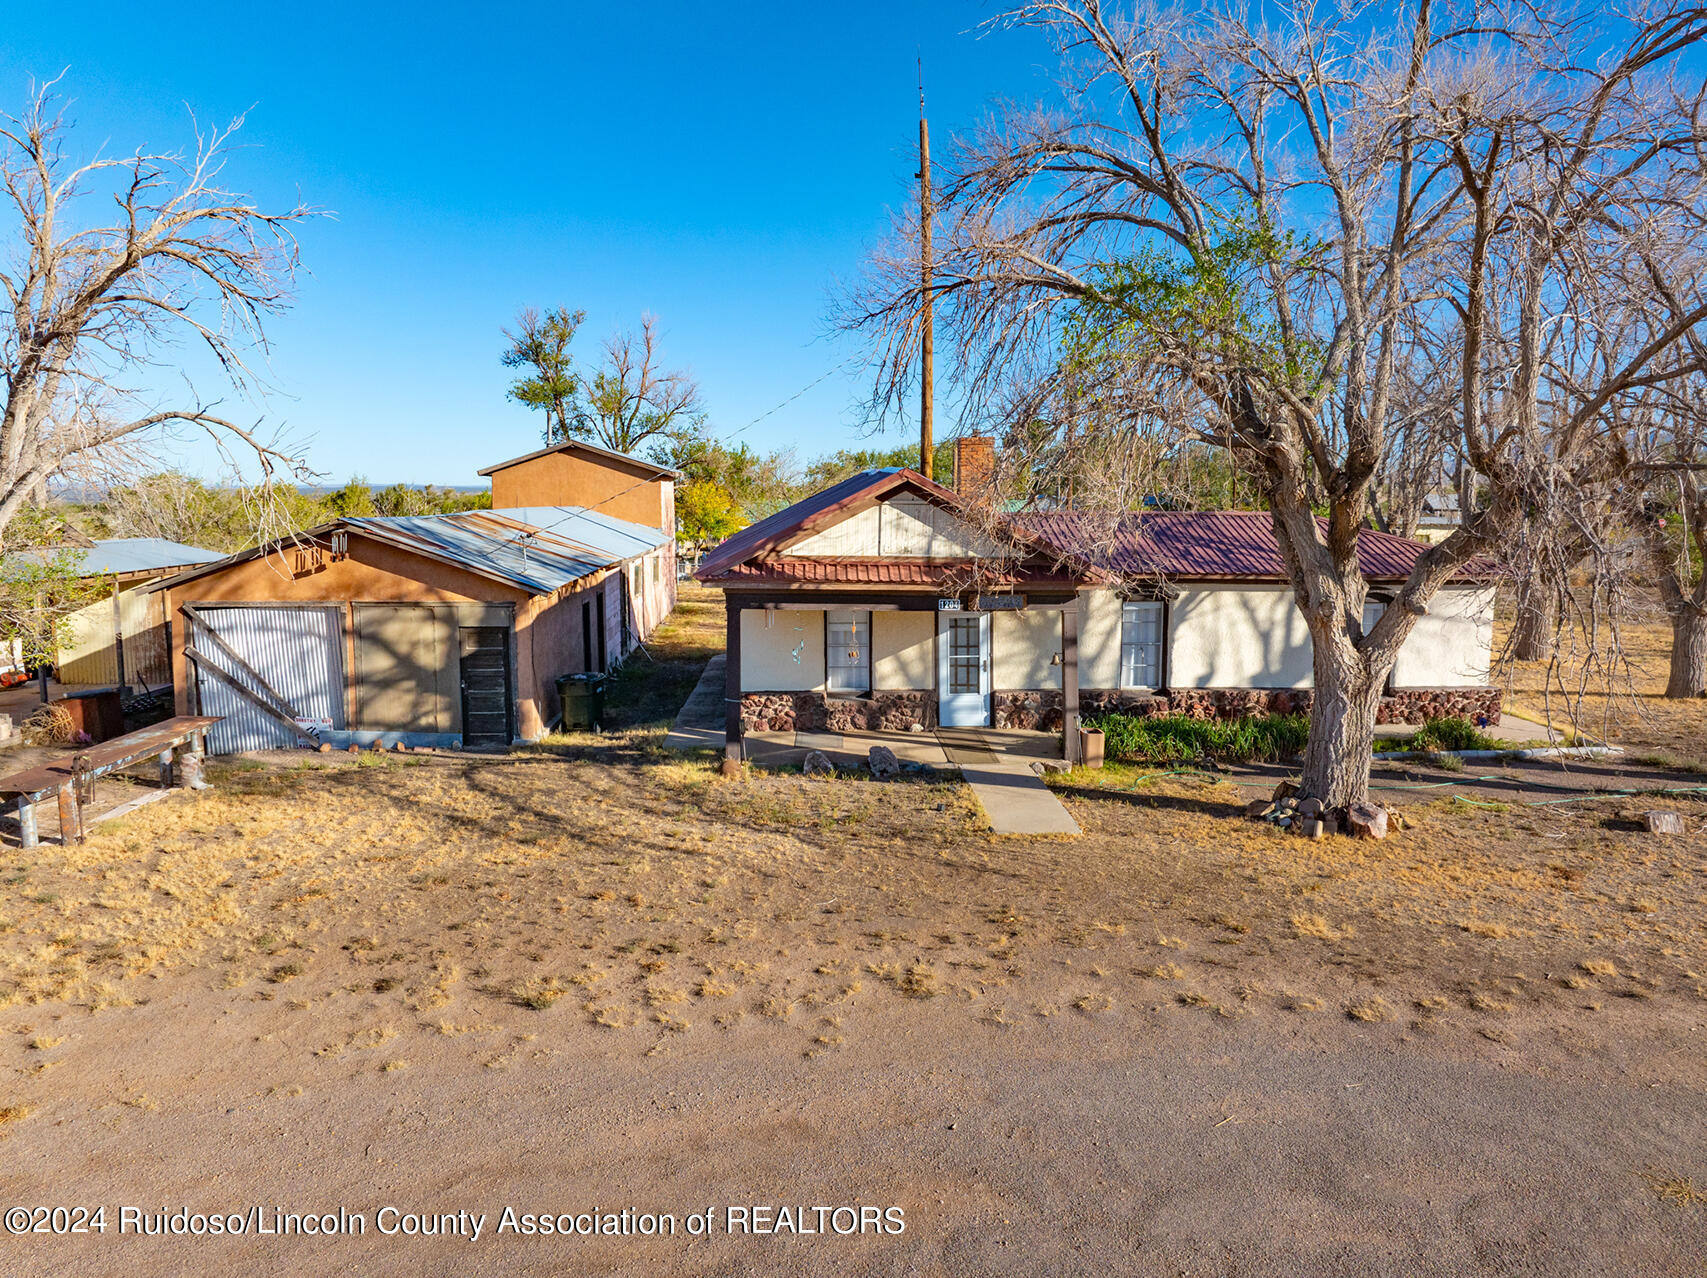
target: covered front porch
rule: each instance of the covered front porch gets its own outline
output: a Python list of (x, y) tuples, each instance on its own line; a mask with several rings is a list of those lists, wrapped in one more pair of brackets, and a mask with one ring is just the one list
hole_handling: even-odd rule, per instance
[[(723, 741), (727, 768), (785, 751), (869, 749), (872, 744), (888, 744), (900, 758), (939, 766), (953, 763), (952, 752), (1047, 754), (1070, 764), (1079, 760), (1079, 599), (1076, 591), (1004, 593), (868, 589), (725, 593), (727, 661), (724, 668)], [(1049, 732), (1014, 731), (1015, 723), (1047, 723)]]

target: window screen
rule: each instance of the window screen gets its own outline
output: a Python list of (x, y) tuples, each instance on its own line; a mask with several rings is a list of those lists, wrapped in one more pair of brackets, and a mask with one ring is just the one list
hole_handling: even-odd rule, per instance
[(1161, 670), (1163, 604), (1155, 601), (1125, 602), (1122, 607), (1121, 686), (1128, 688), (1155, 688), (1159, 686)]
[(863, 611), (831, 611), (826, 614), (827, 672), (827, 685), (830, 692), (867, 691), (871, 687), (870, 664), (870, 613)]
[(949, 694), (977, 694), (981, 692), (981, 622), (979, 616), (958, 616), (950, 619), (948, 633)]

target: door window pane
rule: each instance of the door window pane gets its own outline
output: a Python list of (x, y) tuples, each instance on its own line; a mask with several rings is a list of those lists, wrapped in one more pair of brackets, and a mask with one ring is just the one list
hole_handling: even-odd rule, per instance
[(978, 616), (951, 618), (946, 638), (949, 645), (949, 694), (977, 694), (981, 692), (981, 672), (982, 656), (980, 635), (981, 622)]
[(1125, 602), (1122, 609), (1121, 687), (1152, 689), (1158, 687), (1161, 667), (1163, 606), (1159, 601)]
[(831, 611), (826, 614), (827, 668), (827, 687), (832, 692), (866, 691), (870, 689), (870, 613), (863, 611)]

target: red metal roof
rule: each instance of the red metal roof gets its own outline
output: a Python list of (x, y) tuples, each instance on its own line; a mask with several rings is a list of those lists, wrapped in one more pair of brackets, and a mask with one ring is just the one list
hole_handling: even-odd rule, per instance
[[(977, 576), (981, 565), (973, 561), (790, 557), (781, 556), (757, 559), (734, 565), (718, 574), (715, 580), (722, 585), (765, 585), (786, 586), (810, 584), (890, 585), (935, 587), (967, 584)], [(1070, 589), (1079, 579), (1071, 575), (1055, 574), (1024, 564), (993, 574), (991, 580), (1024, 585), (1050, 584)]]
[[(1242, 511), (1139, 512), (1105, 515), (1072, 511), (1022, 513), (1007, 518), (1017, 548), (1034, 558), (1056, 560), (1050, 567), (1019, 568), (1021, 579), (1063, 581), (1075, 575), (1082, 584), (1110, 577), (1282, 581), (1287, 579), (1269, 513)], [(774, 551), (899, 488), (914, 488), (952, 510), (963, 507), (958, 495), (910, 470), (886, 469), (858, 473), (734, 534), (706, 556), (695, 576), (703, 582), (897, 584), (934, 584), (944, 579), (942, 562), (868, 561), (776, 557)], [(1391, 582), (1406, 579), (1427, 545), (1373, 529), (1358, 530), (1359, 567), (1366, 579)], [(1478, 558), (1462, 568), (1453, 580), (1483, 580), (1493, 576), (1494, 565)]]
[[(1286, 573), (1268, 512), (1195, 511), (1134, 513), (1104, 517), (1082, 512), (1037, 512), (1014, 516), (1016, 525), (1065, 552), (1081, 555), (1121, 576), (1160, 576), (1173, 579), (1218, 578), (1286, 580)], [(1404, 580), (1428, 546), (1396, 535), (1365, 528), (1358, 531), (1359, 569), (1370, 580)], [(1488, 577), (1493, 567), (1485, 561), (1474, 561), (1459, 573), (1459, 580)]]

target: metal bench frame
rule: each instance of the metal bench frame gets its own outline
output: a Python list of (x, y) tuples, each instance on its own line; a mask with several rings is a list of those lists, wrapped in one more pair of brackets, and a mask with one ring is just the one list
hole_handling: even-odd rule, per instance
[(206, 716), (178, 716), (90, 747), (82, 751), (0, 779), (0, 795), (15, 796), (23, 849), (40, 845), (36, 806), (53, 796), (57, 801), (62, 844), (83, 843), (85, 834), (82, 806), (92, 798), (95, 779), (154, 757), (158, 759), (162, 788), (206, 789), (203, 773), (207, 729), (220, 719)]

